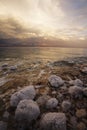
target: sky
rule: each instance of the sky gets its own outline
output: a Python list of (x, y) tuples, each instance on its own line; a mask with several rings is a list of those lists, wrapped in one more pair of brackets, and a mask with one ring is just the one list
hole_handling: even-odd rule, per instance
[(82, 40), (87, 40), (87, 0), (0, 0), (0, 38), (20, 38), (39, 37), (44, 37), (44, 39), (61, 39), (66, 41), (69, 40), (79, 40), (84, 41)]

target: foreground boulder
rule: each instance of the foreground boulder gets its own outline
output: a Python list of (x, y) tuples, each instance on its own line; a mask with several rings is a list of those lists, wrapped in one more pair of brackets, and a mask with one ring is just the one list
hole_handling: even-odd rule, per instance
[(48, 113), (43, 116), (42, 117), (40, 124), (40, 129), (43, 130), (66, 130), (66, 118), (64, 113), (60, 113), (52, 112), (54, 113), (51, 112), (49, 113)]
[(56, 98), (52, 98), (48, 100), (46, 104), (46, 108), (49, 109), (56, 108), (58, 104), (58, 100)]
[(64, 82), (61, 78), (61, 77), (55, 75), (51, 75), (48, 79), (48, 80), (52, 87), (56, 87), (56, 88), (61, 86), (65, 83)]
[(40, 114), (40, 110), (37, 104), (37, 103), (32, 100), (21, 100), (23, 101), (19, 101), (21, 102), (19, 103), (15, 112), (15, 118), (17, 122), (23, 125), (23, 124), (26, 125), (32, 122), (32, 121), (37, 119)]
[(36, 95), (36, 92), (33, 86), (29, 86), (25, 88), (24, 88), (21, 90), (13, 94), (11, 97), (10, 103), (12, 107), (16, 107), (21, 100), (28, 99), (34, 99)]
[(76, 86), (72, 86), (69, 88), (69, 92), (73, 98), (82, 98), (83, 94), (83, 89), (80, 87)]

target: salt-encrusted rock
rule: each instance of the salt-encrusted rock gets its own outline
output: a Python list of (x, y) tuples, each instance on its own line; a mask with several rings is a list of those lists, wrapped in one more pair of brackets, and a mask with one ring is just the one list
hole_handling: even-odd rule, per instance
[(48, 79), (48, 80), (52, 87), (56, 87), (56, 88), (63, 85), (64, 83), (64, 82), (61, 77), (55, 75), (51, 75)]
[(87, 88), (84, 88), (83, 91), (83, 93), (86, 97), (87, 95)]
[(52, 112), (54, 113), (51, 112), (49, 113), (48, 113), (42, 116), (42, 118), (40, 124), (40, 129), (43, 130), (66, 130), (66, 118), (64, 113), (60, 113)]
[(72, 86), (69, 88), (69, 92), (73, 98), (81, 98), (83, 94), (83, 89), (80, 87), (76, 86)]
[(5, 111), (3, 115), (3, 119), (6, 121), (8, 121), (9, 116), (9, 112)]
[(58, 100), (56, 98), (52, 98), (48, 100), (46, 104), (46, 108), (49, 109), (56, 108), (58, 104)]
[(87, 129), (86, 125), (82, 122), (80, 122), (79, 124), (78, 122), (77, 129), (78, 130), (86, 130)]
[(7, 130), (7, 123), (2, 121), (0, 121), (0, 130)]
[(87, 116), (86, 110), (84, 109), (78, 109), (77, 108), (76, 115), (78, 118), (82, 118)]
[(40, 114), (40, 110), (37, 104), (37, 103), (32, 100), (21, 100), (23, 101), (19, 101), (21, 102), (19, 103), (15, 112), (15, 117), (16, 121), (20, 122), (18, 123), (23, 123), (23, 121), (26, 126), (26, 123), (31, 123), (32, 121), (37, 119)]
[(69, 81), (69, 84), (72, 85), (78, 86), (81, 87), (83, 86), (83, 82), (79, 79), (77, 79)]
[(82, 73), (87, 74), (87, 67), (83, 67), (81, 70), (81, 72), (84, 72)]
[(16, 107), (21, 100), (28, 99), (34, 99), (36, 95), (36, 92), (33, 86), (30, 86), (26, 87), (19, 91), (13, 94), (11, 97), (10, 103), (12, 107)]
[(46, 103), (50, 98), (50, 96), (46, 95), (42, 95), (44, 96), (40, 96), (37, 100), (36, 102), (37, 102), (39, 106), (44, 107), (45, 107)]
[(62, 106), (63, 111), (66, 112), (71, 108), (71, 102), (67, 100), (65, 101), (63, 101), (61, 106)]

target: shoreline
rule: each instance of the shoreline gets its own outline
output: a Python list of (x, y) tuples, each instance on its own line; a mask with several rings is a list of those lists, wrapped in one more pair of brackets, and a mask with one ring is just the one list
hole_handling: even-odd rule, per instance
[[(58, 102), (58, 105), (54, 108), (49, 108), (49, 109), (39, 105), (41, 105), (42, 104), (38, 104), (38, 105), (40, 109), (40, 114), (37, 120), (34, 121), (36, 122), (32, 122), (31, 125), (32, 128), (29, 128), (32, 130), (36, 128), (36, 130), (40, 130), (38, 129), (36, 124), (40, 123), (41, 116), (49, 112), (58, 112), (56, 113), (62, 112), (66, 115), (67, 121), (66, 125), (67, 129), (68, 130), (77, 129), (82, 130), (86, 130), (87, 126), (87, 117), (86, 119), (87, 113), (87, 65), (87, 57), (80, 57), (78, 58), (72, 58), (67, 60), (51, 62), (44, 63), (39, 61), (34, 63), (30, 63), (27, 61), (23, 62), (17, 61), (17, 63), (12, 61), (5, 61), (1, 63), (0, 64), (1, 68), (0, 69), (0, 107), (1, 105), (0, 112), (0, 120), (3, 121), (4, 121), (4, 120), (3, 115), (6, 110), (9, 114), (9, 116), (7, 120), (5, 120), (6, 124), (7, 122), (8, 126), (7, 130), (15, 130), (17, 127), (17, 125), (15, 129), (15, 123), (14, 119), (16, 108), (13, 107), (12, 108), (10, 103), (11, 97), (15, 92), (19, 92), (19, 91), (27, 86), (33, 85), (35, 90), (36, 95), (34, 99), (34, 101), (38, 103), (37, 100), (42, 96), (49, 96), (49, 98), (56, 98)], [(69, 88), (72, 86), (76, 86), (74, 85), (78, 86), (82, 89), (82, 93), (86, 88), (86, 93), (85, 97), (83, 93), (78, 97), (76, 98), (71, 96), (70, 92), (69, 94)], [(55, 75), (60, 77), (64, 82), (64, 84), (57, 88), (56, 88), (50, 83), (49, 82), (49, 77), (53, 75)], [(63, 100), (64, 101), (65, 101), (68, 100), (71, 104), (71, 106), (68, 111), (65, 112), (62, 107)], [(79, 114), (81, 117), (78, 116), (78, 112), (79, 110), (83, 110), (84, 114), (85, 113), (83, 117), (79, 111)], [(79, 79), (76, 84), (73, 82), (77, 79)], [(76, 126), (72, 126), (75, 122), (76, 124)], [(42, 98), (41, 102), (45, 99), (43, 98)], [(72, 127), (76, 127), (77, 128), (72, 128)], [(78, 95), (78, 91), (76, 94)]]

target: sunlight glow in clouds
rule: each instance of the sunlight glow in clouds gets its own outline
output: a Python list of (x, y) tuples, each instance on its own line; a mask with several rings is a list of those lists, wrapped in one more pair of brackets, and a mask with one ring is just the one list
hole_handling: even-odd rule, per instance
[[(26, 28), (24, 32), (20, 33), (21, 36), (17, 35), (21, 38), (23, 33), (24, 35), (24, 37), (33, 36), (40, 36), (49, 37), (53, 37), (66, 40), (71, 39), (79, 39), (84, 40), (87, 36), (87, 0), (20, 0), (0, 0), (0, 17), (1, 19), (5, 17), (10, 18), (10, 17), (16, 19), (17, 19), (18, 24), (20, 23), (23, 27), (24, 28)], [(10, 34), (6, 36), (8, 37), (9, 36), (16, 37), (15, 31), (13, 30), (14, 26), (12, 28), (12, 25), (8, 24), (8, 21), (7, 23), (9, 27), (5, 24), (6, 26), (6, 33), (2, 31), (2, 33), (1, 36), (7, 33), (7, 32)], [(2, 28), (0, 26), (1, 30), (3, 30), (3, 25), (1, 24)], [(18, 26), (16, 23), (17, 27), (18, 27)], [(17, 32), (18, 28), (16, 30)], [(10, 32), (8, 32), (9, 30)]]

